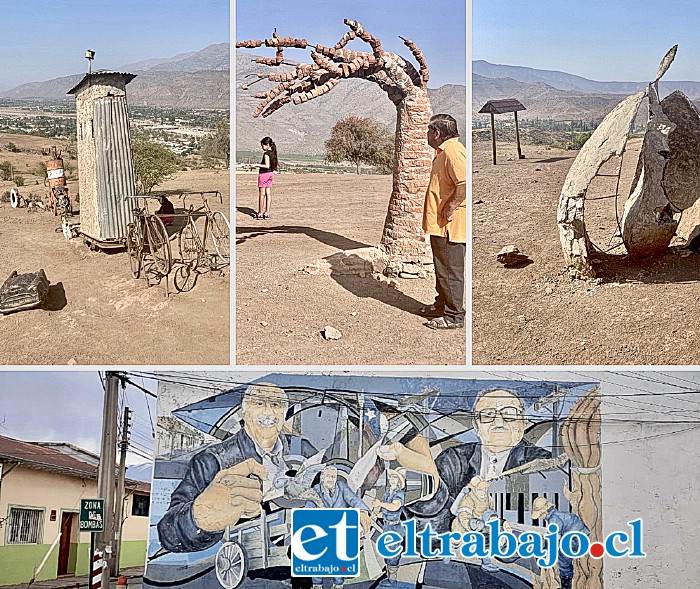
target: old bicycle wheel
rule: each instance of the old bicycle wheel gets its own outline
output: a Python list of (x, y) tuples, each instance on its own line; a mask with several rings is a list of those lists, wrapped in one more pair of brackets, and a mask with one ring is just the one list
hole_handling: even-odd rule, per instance
[(188, 292), (194, 288), (199, 275), (198, 271), (187, 265), (179, 265), (175, 271), (173, 280), (175, 288), (180, 292)]
[(225, 542), (220, 548), (216, 556), (216, 575), (221, 585), (225, 589), (234, 589), (240, 584), (244, 577), (247, 569), (246, 554), (244, 548), (236, 542)]
[(182, 262), (192, 270), (196, 269), (200, 262), (201, 248), (201, 241), (196, 227), (192, 219), (189, 219), (179, 234), (178, 241), (180, 255)]
[(126, 242), (131, 272), (134, 278), (140, 278), (142, 260), (142, 250), (141, 237), (139, 232), (137, 223), (129, 223)]
[(169, 241), (167, 232), (163, 223), (158, 217), (152, 215), (145, 218), (148, 237), (148, 247), (155, 267), (158, 272), (163, 275), (169, 274), (171, 267), (171, 254)]
[(216, 211), (210, 216), (211, 232), (211, 236), (214, 247), (219, 257), (225, 262), (229, 262), (230, 258), (230, 225), (225, 215), (221, 211)]

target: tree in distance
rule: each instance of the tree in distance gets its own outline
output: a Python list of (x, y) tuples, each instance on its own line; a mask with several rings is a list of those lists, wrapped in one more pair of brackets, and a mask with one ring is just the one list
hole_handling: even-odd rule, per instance
[(220, 161), (225, 164), (226, 169), (230, 167), (230, 127), (228, 121), (218, 121), (214, 132), (203, 139), (201, 143), (200, 154), (207, 160)]
[(139, 194), (150, 194), (154, 187), (171, 178), (182, 166), (181, 158), (176, 154), (166, 147), (153, 141), (143, 134), (136, 134), (132, 139), (132, 148), (134, 159), (134, 168)]
[(326, 157), (327, 162), (335, 163), (349, 161), (355, 164), (357, 174), (360, 174), (361, 164), (376, 166), (381, 173), (391, 173), (394, 155), (394, 135), (383, 125), (374, 119), (355, 116), (350, 116), (345, 118), (338, 120), (332, 129), (330, 138), (325, 141)]

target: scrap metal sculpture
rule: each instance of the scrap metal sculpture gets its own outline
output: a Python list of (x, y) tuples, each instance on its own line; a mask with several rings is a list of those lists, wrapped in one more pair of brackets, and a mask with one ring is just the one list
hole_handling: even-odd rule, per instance
[(14, 270), (0, 288), (0, 313), (4, 314), (34, 308), (42, 305), (49, 291), (49, 282), (43, 269), (37, 272), (20, 275)]
[[(658, 82), (672, 64), (678, 46), (674, 46), (663, 58), (654, 81), (650, 82), (646, 91), (629, 96), (617, 105), (605, 118), (582, 148), (568, 173), (560, 195), (557, 217), (561, 242), (566, 263), (573, 274), (582, 277), (595, 277), (591, 259), (592, 244), (587, 233), (584, 218), (586, 193), (603, 164), (615, 156), (623, 157), (632, 126), (644, 98), (648, 98), (649, 118), (631, 190), (624, 206), (624, 211), (619, 229), (621, 239), (630, 257), (637, 259), (652, 256), (666, 249), (676, 233), (678, 222), (674, 215), (692, 206), (700, 194), (700, 163), (694, 158), (700, 145), (700, 113), (684, 94), (678, 91), (659, 101)], [(620, 165), (617, 172), (619, 185)]]
[[(418, 69), (399, 55), (383, 50), (380, 39), (368, 33), (358, 21), (345, 19), (344, 23), (351, 29), (332, 47), (309, 44), (306, 39), (280, 37), (275, 31), (270, 39), (237, 42), (236, 47), (252, 49), (263, 46), (276, 48), (276, 58), (257, 57), (254, 62), (273, 67), (292, 64), (285, 62), (284, 48), (311, 49), (312, 64), (296, 64), (294, 70), (287, 73), (259, 73), (257, 82), (263, 79), (278, 83), (271, 90), (254, 95), (261, 100), (253, 116), (268, 116), (289, 103), (300, 105), (328, 93), (343, 79), (364, 79), (377, 83), (387, 94), (396, 107), (397, 117), (393, 174), (393, 187), (380, 246), (389, 260), (401, 263), (425, 263), (431, 260), (428, 246), (423, 237), (421, 222), (424, 192), (429, 180), (432, 155), (426, 140), (427, 126), (432, 115), (432, 109), (427, 90), (429, 72), (425, 58), (419, 48), (410, 40), (400, 37), (418, 63)], [(371, 52), (350, 51), (344, 47), (357, 37), (370, 46)], [(253, 84), (244, 84), (242, 89), (246, 90)]]

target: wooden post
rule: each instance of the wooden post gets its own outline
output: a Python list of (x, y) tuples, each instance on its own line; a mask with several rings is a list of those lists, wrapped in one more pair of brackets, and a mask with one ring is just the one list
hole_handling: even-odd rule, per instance
[(494, 113), (492, 112), (490, 113), (491, 121), (491, 129), (492, 145), (493, 161), (493, 165), (496, 165), (496, 143), (495, 130)]
[(524, 156), (522, 154), (521, 149), (519, 132), (518, 119), (517, 111), (514, 111), (515, 126), (516, 138), (518, 157), (520, 159), (524, 159)]

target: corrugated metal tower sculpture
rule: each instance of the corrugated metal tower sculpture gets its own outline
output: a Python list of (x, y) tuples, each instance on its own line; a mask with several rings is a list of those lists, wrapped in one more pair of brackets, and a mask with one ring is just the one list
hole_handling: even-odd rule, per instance
[(125, 201), (125, 197), (136, 193), (126, 94), (126, 85), (135, 78), (134, 74), (107, 71), (88, 73), (69, 93), (76, 96), (78, 164), (81, 232), (90, 245), (104, 248), (122, 246), (127, 233), (127, 226), (133, 219), (131, 203)]
[[(426, 133), (432, 110), (427, 91), (429, 72), (424, 56), (412, 41), (401, 38), (418, 63), (418, 69), (399, 55), (383, 50), (380, 39), (372, 35), (357, 21), (345, 19), (344, 23), (351, 29), (332, 48), (308, 43), (306, 39), (283, 38), (274, 33), (272, 38), (239, 42), (235, 45), (240, 48), (274, 47), (278, 50), (275, 58), (255, 58), (256, 62), (272, 67), (284, 65), (284, 48), (312, 48), (311, 57), (314, 64), (300, 64), (290, 73), (258, 74), (259, 79), (266, 79), (278, 83), (273, 89), (255, 95), (262, 100), (253, 116), (266, 117), (290, 102), (299, 105), (329, 92), (343, 79), (351, 78), (368, 80), (376, 83), (385, 91), (397, 109), (393, 186), (380, 247), (392, 265), (405, 267), (409, 272), (413, 265), (433, 262), (422, 229), (422, 215), (424, 192), (429, 180), (432, 154), (427, 142)], [(356, 37), (367, 43), (372, 52), (349, 51), (344, 47)]]

